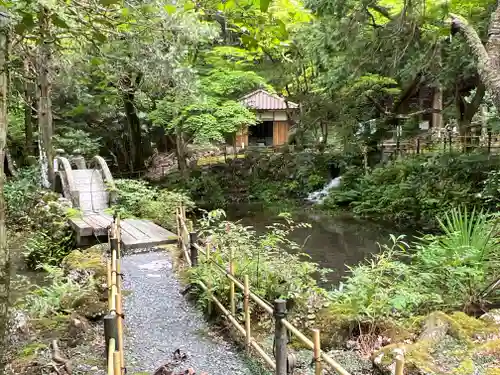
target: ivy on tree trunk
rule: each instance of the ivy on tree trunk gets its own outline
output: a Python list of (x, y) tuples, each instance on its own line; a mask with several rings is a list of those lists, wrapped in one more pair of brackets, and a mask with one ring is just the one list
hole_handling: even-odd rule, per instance
[(7, 245), (6, 226), (5, 222), (6, 216), (6, 208), (4, 196), (5, 166), (7, 131), (7, 97), (8, 81), (7, 66), (9, 45), (7, 16), (3, 12), (0, 18), (0, 373), (3, 373), (5, 365), (5, 360), (3, 352), (8, 317), (10, 274), (10, 254)]
[(43, 6), (39, 12), (39, 41), (37, 57), (38, 91), (37, 89), (38, 101), (38, 113), (40, 161), (42, 174), (42, 185), (46, 188), (50, 188), (54, 180), (54, 167), (52, 146), (53, 128), (51, 93), (51, 86), (49, 70), (51, 61), (50, 30), (50, 11)]

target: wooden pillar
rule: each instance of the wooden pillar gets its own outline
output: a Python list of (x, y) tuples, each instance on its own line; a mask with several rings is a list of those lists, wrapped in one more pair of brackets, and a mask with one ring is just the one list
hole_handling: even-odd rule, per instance
[(282, 319), (286, 318), (286, 301), (284, 300), (278, 299), (274, 301), (275, 334), (275, 347), (276, 375), (287, 375), (287, 331), (282, 321)]

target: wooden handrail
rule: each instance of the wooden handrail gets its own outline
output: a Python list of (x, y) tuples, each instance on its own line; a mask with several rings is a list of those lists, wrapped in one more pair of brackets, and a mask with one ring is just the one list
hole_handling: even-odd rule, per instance
[[(302, 343), (315, 352), (315, 356), (318, 352), (322, 360), (340, 375), (352, 375), (346, 370), (339, 363), (325, 353), (310, 339), (288, 321), (282, 318), (282, 322), (288, 330), (296, 336)], [(236, 319), (211, 292), (207, 286), (201, 280), (196, 283), (208, 293), (211, 300), (216, 304), (219, 309), (229, 320), (236, 329), (245, 337), (247, 336), (246, 329)], [(203, 254), (206, 261), (214, 265), (217, 270), (224, 275), (241, 290), (245, 291), (245, 285), (241, 282), (223, 267), (208, 256), (208, 251), (198, 244), (189, 244), (195, 247), (199, 253)], [(251, 336), (248, 340), (251, 346), (255, 349), (268, 365), (275, 369), (277, 365), (258, 344)], [(254, 293), (250, 291), (249, 296), (255, 303), (271, 315), (275, 314), (272, 306)], [(181, 244), (185, 251), (184, 235), (189, 233), (187, 226), (182, 215), (177, 215), (180, 224), (178, 236), (181, 240)], [(188, 254), (185, 253), (186, 260), (190, 263)]]
[(110, 255), (106, 261), (107, 265), (108, 306), (108, 316), (113, 323), (115, 330), (113, 334), (106, 330), (107, 325), (105, 323), (105, 336), (109, 343), (107, 348), (107, 375), (121, 375), (125, 370), (125, 366), (123, 346), (123, 326), (122, 303), (122, 288), (120, 276), (121, 274), (121, 261), (120, 246), (121, 242), (120, 219), (118, 216), (115, 221), (110, 226), (108, 236), (109, 240), (108, 244), (110, 249)]

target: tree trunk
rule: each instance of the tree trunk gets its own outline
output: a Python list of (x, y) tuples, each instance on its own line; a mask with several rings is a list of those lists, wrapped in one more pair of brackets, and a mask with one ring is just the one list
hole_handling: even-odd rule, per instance
[(442, 116), (443, 95), (441, 87), (439, 83), (434, 89), (433, 94), (432, 106), (433, 110), (432, 117), (432, 127), (435, 129), (441, 129), (443, 126), (443, 114)]
[[(24, 82), (24, 114), (25, 136), (25, 155), (32, 156), (34, 155), (33, 144), (33, 111), (32, 107), (33, 101), (33, 85), (29, 78), (27, 78), (26, 78)], [(27, 57), (24, 62), (24, 72), (26, 77), (29, 77), (30, 73), (29, 65), (30, 63)]]
[(54, 180), (54, 169), (52, 143), (53, 129), (53, 125), (51, 96), (51, 85), (49, 71), (51, 60), (50, 31), (50, 16), (48, 8), (42, 8), (39, 13), (39, 25), (40, 41), (38, 46), (37, 61), (38, 87), (37, 93), (38, 95), (38, 115), (40, 160), (42, 176), (42, 186), (46, 188), (51, 188)]
[(485, 85), (487, 90), (491, 95), (496, 108), (500, 111), (500, 70), (496, 68), (500, 65), (500, 1), (492, 15), (488, 33), (489, 37), (487, 45), (489, 52), (484, 46), (476, 30), (464, 19), (457, 15), (451, 15), (452, 19), (452, 33), (458, 31), (462, 33), (477, 60), (477, 68), (480, 79)]
[(143, 142), (142, 137), (141, 125), (139, 117), (138, 118), (135, 102), (135, 92), (139, 83), (142, 79), (142, 74), (139, 73), (135, 78), (134, 83), (129, 75), (124, 76), (122, 79), (124, 108), (126, 115), (128, 127), (129, 145), (130, 159), (131, 159), (134, 170), (139, 170), (144, 168)]
[(182, 178), (187, 178), (187, 169), (186, 154), (185, 149), (184, 138), (182, 130), (178, 126), (176, 129), (176, 153), (178, 164), (178, 168), (180, 172)]
[(7, 128), (7, 100), (8, 78), (7, 72), (8, 50), (8, 27), (5, 12), (0, 17), (0, 115), (0, 213), (0, 373), (4, 373), (5, 359), (3, 351), (5, 341), (8, 317), (10, 276), (10, 253), (7, 244), (6, 225), (5, 221), (6, 217), (6, 206), (3, 191), (4, 191), (5, 171), (4, 171), (6, 152)]

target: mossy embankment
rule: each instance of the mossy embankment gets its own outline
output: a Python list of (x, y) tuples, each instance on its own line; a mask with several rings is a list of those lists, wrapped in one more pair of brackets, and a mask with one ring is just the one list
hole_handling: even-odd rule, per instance
[[(22, 289), (24, 294), (18, 293), (12, 302), (6, 374), (19, 375), (30, 375), (38, 373), (81, 374), (104, 374), (105, 365), (104, 356), (104, 339), (100, 320), (107, 310), (106, 285), (106, 269), (104, 257), (104, 249), (100, 245), (82, 251), (75, 250), (65, 257), (60, 267), (46, 268), (44, 272), (45, 280), (39, 285), (33, 284), (29, 279), (20, 277), (14, 278), (12, 287)], [(38, 274), (37, 282), (41, 281)]]

